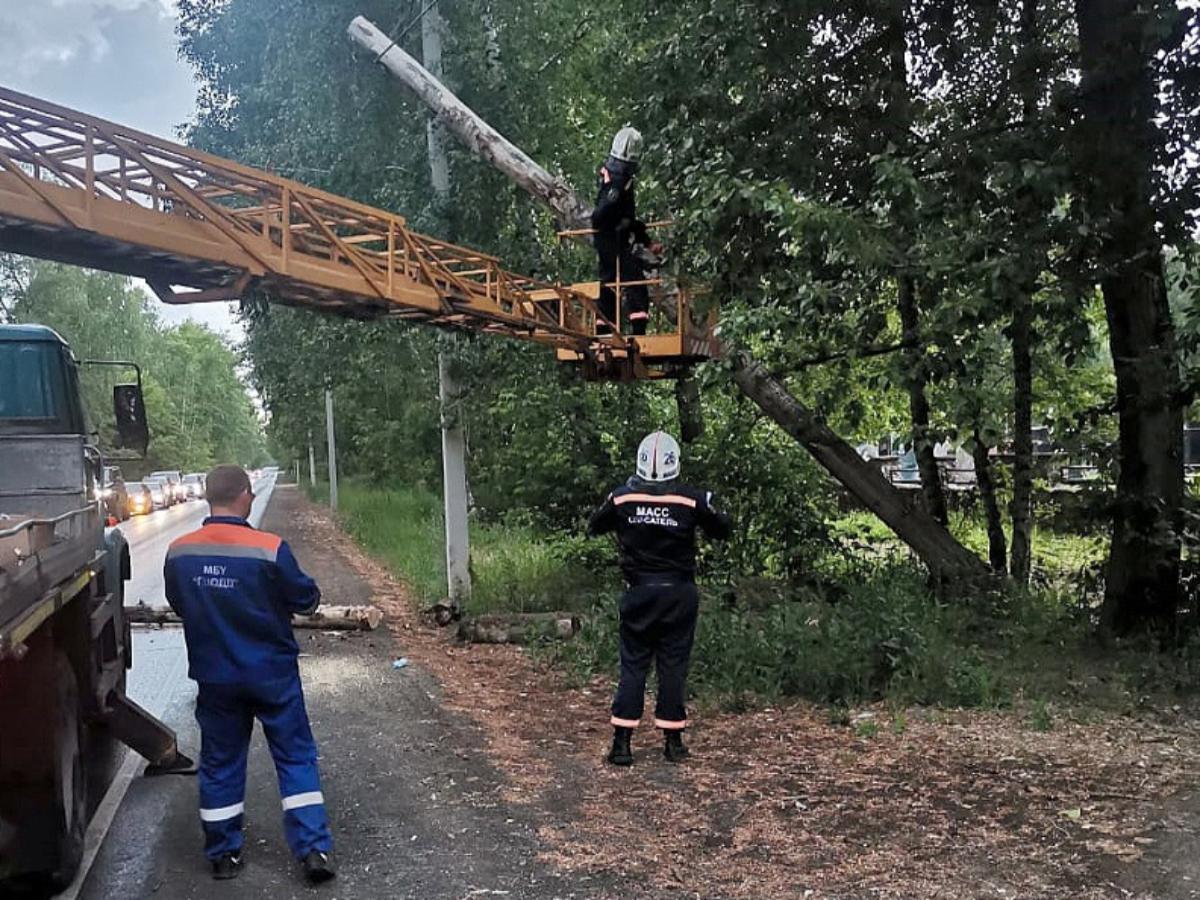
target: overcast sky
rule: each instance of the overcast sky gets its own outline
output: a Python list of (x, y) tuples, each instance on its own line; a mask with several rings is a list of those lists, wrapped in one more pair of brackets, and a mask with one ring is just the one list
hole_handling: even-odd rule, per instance
[[(176, 139), (175, 129), (193, 116), (196, 91), (191, 68), (177, 58), (174, 0), (0, 0), (0, 85), (167, 138)], [(170, 307), (155, 301), (165, 318), (173, 322), (192, 317), (236, 338), (241, 335), (225, 303)]]

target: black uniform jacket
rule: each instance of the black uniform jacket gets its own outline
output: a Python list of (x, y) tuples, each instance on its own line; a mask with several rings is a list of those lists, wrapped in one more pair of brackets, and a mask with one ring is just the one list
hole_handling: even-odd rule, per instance
[(637, 219), (636, 208), (634, 168), (627, 164), (610, 157), (598, 175), (596, 204), (591, 216), (592, 227), (597, 231), (596, 238), (600, 244), (622, 247), (628, 243), (631, 235), (634, 241), (645, 244), (649, 241), (644, 224)]
[(716, 509), (712, 493), (673, 482), (655, 483), (634, 479), (612, 492), (601, 507), (592, 515), (588, 528), (589, 536), (616, 532), (621, 552), (621, 566), (627, 581), (633, 585), (656, 582), (693, 581), (695, 572), (696, 529), (700, 527), (710, 538), (721, 539), (727, 537), (731, 529), (730, 517)]

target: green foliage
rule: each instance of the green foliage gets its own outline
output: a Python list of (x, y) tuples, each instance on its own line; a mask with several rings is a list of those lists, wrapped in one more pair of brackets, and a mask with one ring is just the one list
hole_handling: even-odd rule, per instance
[[(738, 704), (747, 696), (772, 700), (798, 696), (834, 704), (849, 704), (889, 697), (920, 703), (944, 703), (957, 706), (994, 706), (1006, 702), (1007, 691), (980, 649), (972, 646), (963, 614), (951, 606), (932, 602), (919, 573), (910, 566), (893, 564), (866, 576), (850, 577), (834, 600), (811, 590), (785, 590), (783, 596), (761, 603), (740, 595), (733, 604), (713, 590), (704, 591), (689, 684), (697, 694)], [(557, 651), (564, 664), (580, 677), (616, 669), (616, 597), (603, 598), (592, 610), (581, 636)]]
[(1053, 719), (1051, 706), (1046, 701), (1038, 699), (1034, 702), (1028, 714), (1028, 724), (1032, 730), (1040, 732), (1050, 732), (1053, 728)]
[[(67, 340), (78, 359), (132, 361), (142, 369), (151, 441), (147, 460), (123, 465), (128, 478), (158, 469), (205, 470), (222, 461), (260, 466), (267, 458), (260, 422), (238, 372), (240, 358), (222, 337), (192, 322), (169, 328), (160, 320), (146, 294), (134, 287), (126, 277), (10, 257), (2, 271), (7, 293), (13, 297), (9, 311), (14, 321), (43, 324), (54, 328)], [(112, 383), (129, 378), (130, 372), (84, 367), (82, 382), (93, 424), (101, 432), (101, 446), (112, 446)]]
[[(572, 0), (461, 0), (440, 5), (449, 22), (445, 79), (470, 107), (586, 196), (613, 130), (633, 120), (649, 138), (638, 191), (645, 218), (674, 220), (665, 236), (672, 266), (714, 289), (724, 340), (748, 347), (835, 430), (865, 441), (912, 432), (909, 393), (923, 383), (935, 436), (1005, 447), (1014, 422), (1012, 327), (1016, 308), (1032, 308), (1033, 413), (1071, 454), (1108, 464), (1116, 442), (1107, 324), (1095, 287), (1097, 244), (1108, 224), (1091, 220), (1074, 181), (1081, 151), (1069, 138), (1079, 120), (1080, 65), (1074, 3), (1007, 0), (991, 4), (733, 0), (616, 0), (602, 9)], [(252, 378), (270, 415), (270, 439), (282, 461), (301, 459), (322, 428), (324, 387), (333, 389), (344, 472), (377, 484), (437, 485), (436, 357), (450, 351), (466, 391), (457, 416), (470, 436), (470, 483), (480, 521), (576, 534), (588, 509), (627, 475), (638, 438), (655, 427), (677, 427), (669, 385), (587, 386), (541, 350), (488, 338), (454, 341), (397, 323), (347, 323), (251, 302), (245, 313)], [(398, 33), (426, 8), (423, 2), (181, 0), (181, 50), (204, 82), (192, 143), (403, 214), (416, 226), (497, 255), (517, 271), (571, 281), (595, 270), (589, 251), (554, 240), (551, 218), (488, 166), (451, 145), (452, 201), (440, 202), (429, 185), (424, 108), (344, 42), (345, 24), (359, 13), (397, 34), (404, 49), (420, 58), (419, 27)], [(850, 547), (874, 559), (877, 535), (853, 537), (830, 526), (839, 498), (813, 463), (733, 393), (724, 366), (702, 371), (708, 435), (686, 451), (685, 475), (720, 493), (740, 523), (733, 542), (703, 554), (706, 572), (730, 580), (753, 575), (796, 581)], [(1196, 91), (1186, 39), (1196, 15), (1160, 0), (1144, 8), (1163, 86), (1156, 143), (1159, 214), (1167, 241), (1186, 245), (1199, 179), (1184, 150)], [(894, 353), (905, 334), (896, 311), (900, 276), (916, 283), (919, 345)], [(987, 677), (964, 662), (955, 676), (967, 695), (993, 692)], [(1186, 320), (1194, 279), (1177, 267), (1171, 287)]]

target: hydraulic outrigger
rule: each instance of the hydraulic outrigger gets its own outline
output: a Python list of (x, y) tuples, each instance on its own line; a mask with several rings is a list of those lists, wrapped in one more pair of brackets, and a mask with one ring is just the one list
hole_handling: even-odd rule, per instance
[(694, 322), (691, 296), (683, 286), (652, 279), (657, 315), (652, 334), (635, 338), (621, 333), (618, 322), (608, 322), (614, 333), (597, 336), (599, 286), (595, 282), (571, 285), (546, 282), (507, 271), (496, 257), (411, 231), (403, 217), (0, 87), (0, 249), (142, 277), (165, 303), (232, 301), (257, 292), (271, 301), (359, 318), (389, 317), (533, 341), (555, 348), (562, 359), (582, 363), (587, 377), (627, 380), (656, 377), (716, 355), (715, 311)]

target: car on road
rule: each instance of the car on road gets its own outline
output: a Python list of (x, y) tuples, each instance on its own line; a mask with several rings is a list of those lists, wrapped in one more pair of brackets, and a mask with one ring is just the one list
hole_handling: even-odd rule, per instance
[(151, 514), (156, 507), (151, 489), (145, 482), (133, 482), (126, 484), (128, 499), (128, 512), (130, 516)]
[(150, 477), (161, 479), (165, 482), (167, 491), (170, 496), (170, 503), (183, 502), (186, 498), (182, 482), (182, 474), (177, 470), (163, 470), (150, 473)]
[(185, 494), (187, 500), (203, 500), (206, 494), (205, 489), (205, 475), (201, 473), (188, 473), (183, 476), (182, 483)]
[(96, 490), (97, 499), (103, 502), (105, 515), (120, 521), (125, 521), (130, 515), (127, 488), (120, 466), (103, 466), (99, 484)]
[(152, 501), (152, 508), (155, 510), (167, 508), (174, 504), (171, 498), (172, 495), (169, 484), (163, 479), (148, 477), (142, 482), (150, 492)]

